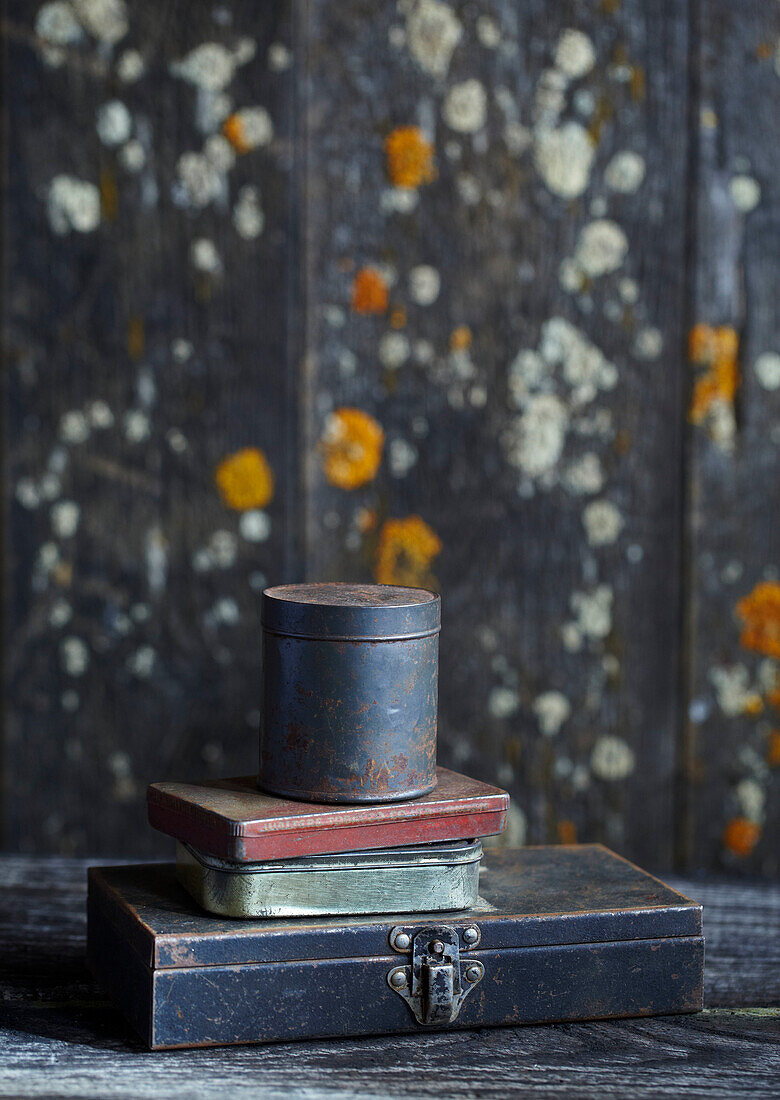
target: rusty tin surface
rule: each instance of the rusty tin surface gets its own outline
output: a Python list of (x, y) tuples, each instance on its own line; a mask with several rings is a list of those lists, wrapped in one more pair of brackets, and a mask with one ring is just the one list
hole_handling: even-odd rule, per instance
[(422, 589), (380, 585), (322, 583), (278, 586), (264, 590), (261, 602), (263, 637), (263, 695), (258, 783), (263, 789), (282, 796), (318, 802), (350, 803), (385, 802), (414, 798), (433, 790), (436, 780), (439, 596)]
[(165, 782), (152, 784), (147, 791), (148, 819), (153, 827), (209, 854), (238, 862), (289, 859), (302, 856), (424, 844), (438, 841), (471, 839), (499, 833), (504, 829), (510, 796), (501, 789), (438, 767), (438, 781), (434, 791), (410, 801), (381, 804), (343, 806), (298, 802), (265, 794), (257, 789), (254, 777), (190, 783)]
[(464, 910), (477, 903), (481, 844), (475, 840), (447, 842), (399, 848), (304, 857), (291, 860), (242, 863), (210, 856), (178, 841), (177, 846), (177, 878), (203, 909), (220, 916), (244, 919), (397, 913)]
[(597, 1019), (698, 1011), (702, 1006), (703, 946), (701, 906), (599, 845), (490, 851), (484, 857), (479, 900), (472, 909), (455, 913), (235, 921), (203, 914), (175, 879), (175, 867), (165, 864), (90, 869), (88, 908), (88, 962), (150, 1048), (164, 1048)]

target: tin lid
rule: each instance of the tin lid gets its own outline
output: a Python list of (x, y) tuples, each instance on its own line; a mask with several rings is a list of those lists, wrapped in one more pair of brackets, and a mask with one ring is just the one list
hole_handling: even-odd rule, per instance
[(263, 591), (261, 605), (261, 618), (264, 629), (283, 634), (319, 639), (380, 640), (404, 639), (425, 636), (440, 631), (440, 596), (425, 589), (399, 586), (327, 582), (274, 586)]

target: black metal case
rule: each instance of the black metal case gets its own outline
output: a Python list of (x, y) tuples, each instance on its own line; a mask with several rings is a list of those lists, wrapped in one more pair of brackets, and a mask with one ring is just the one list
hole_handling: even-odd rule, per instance
[(88, 956), (93, 972), (119, 1003), (149, 1048), (162, 1048), (549, 1022), (699, 1011), (702, 1005), (703, 945), (700, 906), (599, 845), (488, 851), (480, 881), (480, 903), (465, 912), (378, 917), (239, 921), (211, 918), (199, 910), (176, 881), (173, 865), (100, 868), (90, 870)]

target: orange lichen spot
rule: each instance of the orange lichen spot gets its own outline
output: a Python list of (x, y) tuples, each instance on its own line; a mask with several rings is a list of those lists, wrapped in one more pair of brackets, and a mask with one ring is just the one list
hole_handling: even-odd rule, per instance
[(353, 490), (372, 480), (380, 467), (385, 434), (380, 424), (369, 414), (359, 409), (342, 407), (334, 411), (328, 418), (321, 442), (325, 476), (331, 484), (345, 490)]
[(424, 137), (418, 126), (403, 126), (395, 129), (385, 137), (384, 145), (388, 178), (396, 187), (415, 189), (435, 179), (436, 174), (433, 158), (433, 146)]
[(742, 709), (744, 714), (753, 717), (760, 715), (764, 709), (764, 702), (759, 694), (753, 693), (745, 697)]
[(739, 347), (739, 338), (734, 328), (730, 326), (713, 327), (703, 323), (698, 323), (691, 330), (689, 336), (689, 356), (692, 362), (699, 364), (708, 364), (721, 359), (736, 359)]
[(265, 507), (273, 497), (274, 487), (273, 473), (263, 451), (254, 447), (246, 447), (224, 458), (219, 464), (215, 473), (215, 480), (223, 502), (230, 508), (243, 511)]
[(763, 41), (756, 47), (756, 55), (758, 60), (769, 60), (774, 54), (774, 47), (772, 43), (767, 41)]
[(443, 547), (440, 539), (430, 526), (418, 515), (411, 515), (403, 519), (388, 519), (382, 526), (379, 537), (375, 571), (375, 577), (379, 583), (423, 587), (434, 583), (430, 571), (431, 564)]
[(737, 604), (736, 610), (744, 625), (740, 638), (740, 644), (746, 648), (773, 657), (780, 658), (780, 583), (772, 581), (758, 583), (750, 593)]
[(115, 171), (112, 167), (103, 166), (100, 172), (99, 187), (101, 211), (103, 219), (114, 222), (118, 213), (118, 190)]
[(640, 102), (644, 100), (646, 91), (646, 76), (645, 71), (641, 66), (635, 65), (631, 67), (631, 74), (629, 83), (631, 95), (634, 102)]
[(780, 711), (780, 686), (770, 691), (767, 696), (767, 700), (771, 706)]
[(386, 282), (382, 275), (377, 269), (370, 267), (359, 269), (353, 282), (351, 306), (354, 311), (361, 314), (373, 314), (386, 313), (388, 306), (388, 290)]
[(363, 534), (367, 533), (375, 528), (377, 523), (377, 514), (374, 509), (362, 508), (357, 512), (355, 521), (358, 529)]
[(780, 766), (780, 728), (770, 731), (767, 748), (766, 759), (769, 766), (773, 768)]
[(252, 147), (248, 141), (244, 129), (243, 123), (238, 113), (233, 113), (224, 121), (222, 129), (224, 135), (233, 147), (237, 153), (242, 155), (250, 151)]
[(701, 424), (716, 403), (733, 405), (739, 383), (738, 355), (739, 345), (738, 335), (732, 326), (712, 327), (701, 323), (694, 326), (689, 335), (689, 356), (692, 362), (707, 366), (706, 370), (696, 379), (689, 411), (689, 420), (695, 424)]
[(729, 821), (724, 831), (722, 839), (724, 847), (737, 856), (742, 857), (749, 856), (757, 845), (761, 835), (761, 828), (758, 824), (743, 817), (735, 817)]
[(407, 319), (406, 312), (403, 307), (395, 307), (392, 311), (389, 318), (391, 327), (398, 329), (405, 327)]
[(135, 314), (128, 319), (127, 328), (127, 349), (130, 359), (135, 360), (139, 360), (143, 355), (145, 348), (145, 331), (143, 318)]
[(455, 352), (468, 350), (471, 347), (473, 338), (471, 330), (467, 325), (460, 325), (453, 330), (450, 337), (450, 349)]
[(558, 821), (556, 828), (558, 836), (559, 842), (566, 845), (575, 844), (577, 841), (577, 830), (575, 824), (570, 820), (565, 819)]

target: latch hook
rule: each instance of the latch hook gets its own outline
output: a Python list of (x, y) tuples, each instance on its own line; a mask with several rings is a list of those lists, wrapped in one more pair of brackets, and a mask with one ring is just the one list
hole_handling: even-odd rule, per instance
[(457, 1017), (464, 1000), (484, 975), (483, 963), (469, 959), (462, 960), (460, 956), (460, 935), (464, 940), (464, 946), (474, 946), (479, 940), (478, 929), (459, 930), (447, 925), (420, 929), (412, 936), (400, 929), (395, 929), (391, 935), (391, 942), (395, 950), (412, 950), (411, 965), (394, 967), (387, 975), (388, 985), (407, 1002), (418, 1022), (427, 1025), (450, 1023)]

